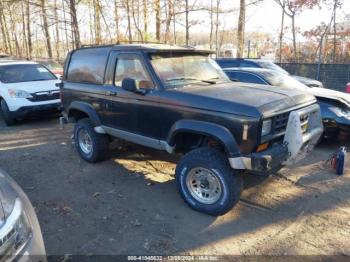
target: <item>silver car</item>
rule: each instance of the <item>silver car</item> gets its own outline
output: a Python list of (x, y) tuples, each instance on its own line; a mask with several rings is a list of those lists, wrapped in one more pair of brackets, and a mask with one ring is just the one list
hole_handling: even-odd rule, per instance
[(0, 169), (0, 260), (5, 259), (5, 261), (9, 261), (13, 260), (20, 261), (46, 261), (46, 253), (40, 227), (35, 211), (30, 201), (26, 195), (16, 182), (8, 175), (4, 171)]

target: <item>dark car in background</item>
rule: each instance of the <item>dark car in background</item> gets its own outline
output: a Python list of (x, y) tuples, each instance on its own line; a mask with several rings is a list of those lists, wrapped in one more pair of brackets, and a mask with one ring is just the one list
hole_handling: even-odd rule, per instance
[(292, 75), (291, 75), (285, 70), (281, 67), (270, 61), (260, 59), (256, 59), (234, 58), (217, 58), (216, 61), (223, 69), (228, 68), (238, 67), (251, 68), (262, 68), (274, 70), (284, 74), (289, 75), (300, 82), (307, 86), (312, 87), (317, 87), (321, 88), (324, 86), (321, 82), (314, 79), (309, 78), (300, 76)]
[(30, 201), (26, 195), (16, 182), (8, 175), (4, 171), (0, 169), (0, 253), (1, 261), (46, 261), (46, 255), (45, 248), (39, 223), (34, 209)]
[(330, 137), (338, 135), (340, 133), (350, 134), (350, 95), (345, 93), (323, 88), (310, 88), (291, 77), (278, 71), (268, 69), (256, 68), (226, 68), (224, 71), (232, 81), (250, 83), (269, 85), (300, 90), (304, 90), (305, 94), (310, 93), (316, 97), (321, 109), (321, 113), (325, 129), (324, 134), (325, 137)]

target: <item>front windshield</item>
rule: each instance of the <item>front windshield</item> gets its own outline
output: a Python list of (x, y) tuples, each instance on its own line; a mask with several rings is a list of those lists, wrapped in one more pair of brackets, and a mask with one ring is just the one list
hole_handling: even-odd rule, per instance
[(152, 64), (157, 74), (166, 88), (176, 88), (198, 83), (207, 84), (214, 84), (219, 82), (230, 81), (217, 63), (207, 56), (201, 55), (195, 55), (167, 53), (163, 55), (153, 55), (151, 61)]
[(258, 64), (263, 68), (270, 69), (276, 71), (277, 71), (284, 74), (289, 75), (289, 73), (285, 70), (279, 66), (271, 62), (267, 61), (257, 61)]
[(43, 66), (39, 64), (14, 64), (12, 65), (5, 65), (0, 67), (0, 81), (4, 83), (12, 83), (25, 82), (36, 81), (53, 80), (58, 79)]
[(263, 72), (264, 77), (271, 85), (288, 88), (304, 90), (309, 88), (305, 85), (291, 77), (282, 73), (281, 73), (274, 71), (272, 72)]

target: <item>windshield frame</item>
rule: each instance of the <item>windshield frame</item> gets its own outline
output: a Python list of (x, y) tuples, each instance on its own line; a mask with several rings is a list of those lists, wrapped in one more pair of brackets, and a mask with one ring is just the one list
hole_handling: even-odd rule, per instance
[[(171, 51), (167, 52), (162, 52), (150, 53), (148, 54), (149, 58), (149, 63), (152, 68), (152, 70), (157, 78), (159, 82), (164, 90), (182, 88), (191, 85), (208, 85), (220, 83), (225, 82), (229, 82), (229, 79), (223, 70), (207, 53), (195, 52)], [(205, 79), (197, 78), (192, 75), (178, 75), (175, 77), (170, 77), (167, 79), (162, 79), (159, 70), (155, 64), (156, 59), (165, 59), (180, 58), (183, 57), (195, 57), (206, 58), (208, 62), (212, 64), (214, 69), (221, 73), (214, 78), (216, 79), (206, 78)], [(183, 83), (169, 84), (165, 81), (171, 78), (179, 79), (175, 81), (183, 81)]]

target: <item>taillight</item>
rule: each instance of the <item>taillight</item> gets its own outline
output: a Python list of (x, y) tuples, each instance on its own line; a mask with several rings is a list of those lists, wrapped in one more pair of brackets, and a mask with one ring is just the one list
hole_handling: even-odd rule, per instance
[(348, 93), (350, 93), (350, 84), (349, 82), (346, 86), (345, 92), (346, 91)]

